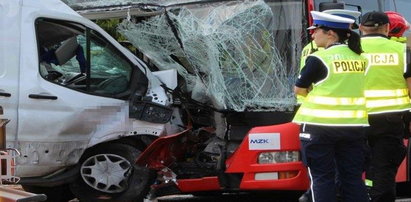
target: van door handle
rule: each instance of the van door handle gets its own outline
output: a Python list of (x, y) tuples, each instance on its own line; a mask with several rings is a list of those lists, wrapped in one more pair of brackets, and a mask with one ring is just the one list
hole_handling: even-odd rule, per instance
[(27, 97), (34, 99), (45, 99), (56, 100), (59, 98), (56, 96), (45, 95), (37, 94), (29, 94), (29, 96)]
[(0, 96), (7, 97), (11, 97), (11, 94), (10, 93), (0, 92)]

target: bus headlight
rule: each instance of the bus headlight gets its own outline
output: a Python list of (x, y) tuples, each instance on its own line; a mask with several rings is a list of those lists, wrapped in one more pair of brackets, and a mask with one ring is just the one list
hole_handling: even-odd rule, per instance
[(283, 152), (265, 152), (261, 153), (258, 157), (258, 163), (261, 164), (279, 163), (296, 162), (300, 160), (300, 153), (297, 151), (285, 151)]

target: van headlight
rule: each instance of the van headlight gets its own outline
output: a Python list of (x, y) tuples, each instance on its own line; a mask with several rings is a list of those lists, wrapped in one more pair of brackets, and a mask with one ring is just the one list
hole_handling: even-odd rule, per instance
[(264, 152), (259, 154), (258, 159), (258, 163), (261, 164), (279, 163), (296, 162), (300, 160), (300, 155), (299, 151), (285, 151), (283, 152)]

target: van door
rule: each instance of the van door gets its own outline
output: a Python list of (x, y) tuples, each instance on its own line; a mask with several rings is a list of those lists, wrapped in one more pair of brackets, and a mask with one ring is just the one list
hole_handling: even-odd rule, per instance
[[(28, 48), (22, 49), (22, 55), (28, 56), (22, 63), (20, 73), (20, 87), (18, 139), (23, 157), (20, 176), (29, 173), (33, 176), (46, 174), (64, 166), (75, 164), (86, 147), (90, 146), (89, 140), (97, 136), (99, 142), (117, 138), (126, 135), (129, 130), (128, 105), (127, 99), (130, 95), (129, 88), (133, 71), (137, 71), (129, 60), (123, 55), (106, 39), (96, 31), (89, 29), (78, 23), (59, 20), (40, 18), (35, 21), (35, 32), (26, 31), (27, 36), (22, 39), (22, 44), (26, 44)], [(37, 173), (33, 172), (34, 168), (38, 169)], [(38, 41), (29, 40), (34, 38)]]
[(17, 130), (17, 120), (18, 98), (19, 66), (20, 44), (20, 26), (19, 22), (20, 16), (18, 1), (0, 1), (0, 106), (2, 106), (4, 110), (4, 118), (9, 119), (10, 121), (7, 126), (7, 133), (8, 147), (13, 147), (10, 143), (14, 140)]

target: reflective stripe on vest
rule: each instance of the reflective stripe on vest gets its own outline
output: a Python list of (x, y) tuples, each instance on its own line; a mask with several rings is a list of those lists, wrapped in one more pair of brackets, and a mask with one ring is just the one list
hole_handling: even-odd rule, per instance
[(408, 96), (408, 89), (399, 89), (395, 90), (365, 90), (365, 97), (369, 98), (376, 97), (399, 97)]
[(364, 110), (324, 110), (316, 109), (302, 108), (299, 112), (303, 115), (307, 115), (322, 118), (366, 118), (367, 116), (367, 112)]
[(349, 98), (341, 97), (337, 98), (320, 96), (310, 96), (305, 99), (308, 100), (310, 102), (318, 104), (329, 105), (364, 105), (366, 102), (365, 98)]
[(366, 104), (366, 107), (369, 108), (386, 107), (389, 106), (393, 106), (409, 104), (410, 103), (410, 99), (408, 97), (405, 97), (401, 98), (386, 99), (382, 100), (368, 100)]

